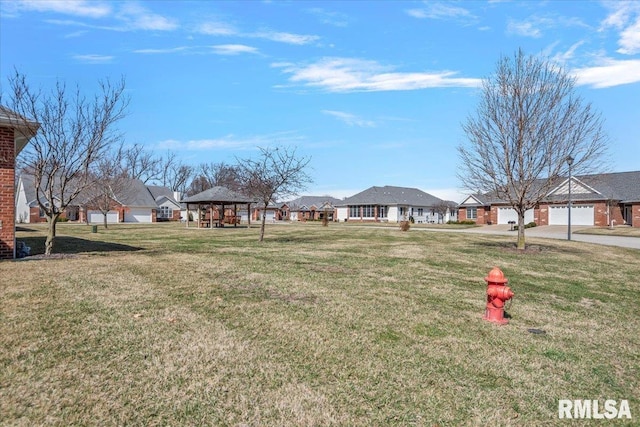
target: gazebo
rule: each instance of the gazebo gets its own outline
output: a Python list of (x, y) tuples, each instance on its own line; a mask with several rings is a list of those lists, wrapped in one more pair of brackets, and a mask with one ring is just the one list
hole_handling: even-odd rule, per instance
[[(186, 198), (180, 202), (186, 204), (187, 211), (186, 226), (189, 227), (192, 206), (197, 209), (194, 219), (198, 228), (217, 227), (223, 227), (226, 219), (230, 216), (225, 217), (225, 207), (229, 207), (233, 206), (233, 214), (231, 220), (234, 226), (238, 225), (237, 208), (238, 205), (246, 205), (248, 225), (250, 225), (250, 206), (255, 200), (222, 186), (216, 186), (197, 194)], [(218, 211), (217, 221), (214, 222), (214, 211)], [(218, 205), (221, 208), (217, 210)]]

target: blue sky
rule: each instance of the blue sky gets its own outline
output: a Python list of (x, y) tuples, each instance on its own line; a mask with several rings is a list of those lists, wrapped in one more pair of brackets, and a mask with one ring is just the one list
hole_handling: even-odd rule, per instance
[(94, 94), (99, 79), (125, 77), (131, 100), (128, 117), (119, 124), (128, 144), (139, 143), (161, 155), (172, 149), (186, 163), (229, 162), (255, 155), (257, 146), (285, 145), (297, 147), (299, 155), (310, 156), (314, 182), (304, 194), (350, 196), (375, 184), (416, 187), (440, 197), (461, 201), (461, 185), (455, 175), (459, 163), (456, 148), (465, 139), (460, 124), (477, 109), (479, 82), (493, 72), (500, 55), (512, 55), (521, 47), (527, 54), (539, 54), (558, 62), (577, 78), (579, 94), (603, 114), (611, 142), (609, 171), (640, 170), (640, 2), (522, 1), (424, 1), (346, 1), (342, 2), (266, 1), (213, 2), (197, 1), (1, 1), (0, 6), (0, 75), (3, 87), (15, 67), (35, 85), (49, 88), (59, 79)]

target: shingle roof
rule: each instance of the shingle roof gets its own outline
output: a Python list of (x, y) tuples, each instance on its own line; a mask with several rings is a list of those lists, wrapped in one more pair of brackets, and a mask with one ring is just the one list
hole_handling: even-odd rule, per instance
[(137, 179), (132, 179), (124, 184), (122, 189), (115, 194), (115, 199), (120, 203), (126, 206), (147, 207), (157, 207), (156, 201), (149, 190), (141, 180)]
[[(592, 188), (596, 192), (578, 193), (574, 193), (573, 200), (580, 201), (615, 200), (627, 203), (640, 201), (640, 171), (624, 172), (574, 176), (575, 181), (572, 186), (583, 184)], [(483, 194), (473, 194), (473, 196), (487, 206), (492, 204), (505, 203), (505, 200), (497, 197), (492, 193), (485, 193)], [(547, 201), (565, 201), (567, 197), (563, 194), (558, 195), (550, 194), (542, 200)], [(556, 187), (564, 184), (568, 179), (568, 177), (561, 177), (557, 179)], [(538, 180), (541, 184), (546, 180)], [(472, 207), (475, 204), (465, 204)]]
[(248, 197), (224, 187), (216, 186), (197, 194), (182, 200), (183, 203), (222, 203), (222, 202), (231, 204), (236, 203), (255, 203), (256, 201)]
[(442, 202), (443, 200), (432, 195), (415, 188), (411, 188), (391, 186), (380, 187), (374, 186), (355, 195), (341, 201), (337, 206), (360, 205), (368, 205), (372, 204), (383, 205), (398, 205), (402, 204), (416, 206), (434, 206)]
[(308, 209), (314, 206), (318, 209), (323, 209), (326, 204), (328, 204), (331, 206), (335, 206), (343, 201), (336, 198), (329, 196), (302, 196), (288, 202), (284, 202), (289, 206), (290, 210), (294, 211), (302, 209)]
[(150, 185), (146, 185), (147, 188), (156, 202), (160, 202), (161, 198), (165, 198), (178, 205), (178, 201), (174, 198), (174, 193), (169, 187)]

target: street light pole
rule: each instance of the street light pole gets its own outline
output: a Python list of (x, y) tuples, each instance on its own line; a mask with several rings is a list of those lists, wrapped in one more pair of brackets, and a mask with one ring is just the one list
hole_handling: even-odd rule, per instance
[(574, 159), (574, 158), (569, 155), (566, 159), (568, 166), (569, 173), (568, 190), (568, 229), (567, 240), (571, 240), (571, 220), (572, 196), (571, 192), (572, 178), (572, 169), (571, 169)]

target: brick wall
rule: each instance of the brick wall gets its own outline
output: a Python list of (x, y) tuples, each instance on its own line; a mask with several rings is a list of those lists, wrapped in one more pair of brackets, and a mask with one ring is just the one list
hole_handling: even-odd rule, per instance
[(632, 226), (635, 227), (640, 227), (640, 203), (632, 205)]
[(0, 127), (0, 259), (13, 259), (15, 250), (15, 146), (14, 133), (13, 129), (5, 127)]

